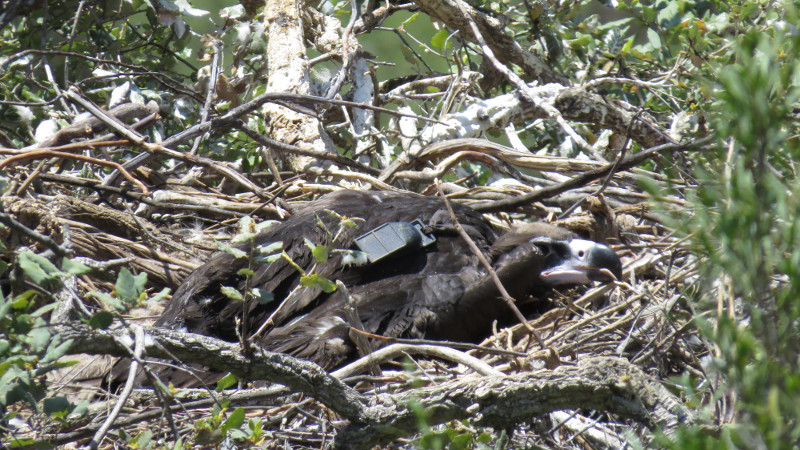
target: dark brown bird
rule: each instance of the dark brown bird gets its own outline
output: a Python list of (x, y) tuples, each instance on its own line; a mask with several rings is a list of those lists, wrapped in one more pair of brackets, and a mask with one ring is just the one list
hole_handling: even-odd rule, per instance
[[(495, 319), (506, 324), (512, 315), (483, 266), (456, 230), (441, 198), (389, 192), (344, 191), (324, 195), (285, 221), (258, 234), (254, 245), (263, 246), (276, 242), (307, 276), (316, 274), (328, 280), (341, 280), (348, 288), (366, 332), (393, 337), (477, 341), (487, 336)], [(491, 263), (511, 296), (517, 299), (540, 295), (554, 286), (613, 281), (621, 277), (621, 264), (617, 255), (606, 245), (580, 239), (569, 231), (544, 224), (527, 224), (500, 235), (479, 213), (463, 205), (452, 204), (459, 223)], [(357, 356), (344, 313), (345, 300), (339, 292), (325, 293), (319, 286), (303, 287), (299, 270), (284, 257), (257, 266), (248, 285), (271, 292), (274, 299), (267, 303), (248, 300), (247, 335), (261, 331), (254, 342), (267, 349), (291, 354), (331, 368)], [(237, 341), (236, 318), (242, 318), (243, 304), (220, 293), (224, 285), (244, 291), (245, 279), (239, 270), (248, 267), (248, 259), (220, 252), (191, 274), (178, 289), (155, 325)], [(331, 251), (327, 261), (313, 258), (311, 246), (323, 244), (332, 249), (353, 249), (356, 238), (385, 224), (399, 222), (400, 235), (410, 232), (407, 247), (376, 261), (378, 252)], [(355, 218), (356, 227), (347, 226), (341, 218)], [(422, 223), (414, 229), (408, 223), (417, 219)]]

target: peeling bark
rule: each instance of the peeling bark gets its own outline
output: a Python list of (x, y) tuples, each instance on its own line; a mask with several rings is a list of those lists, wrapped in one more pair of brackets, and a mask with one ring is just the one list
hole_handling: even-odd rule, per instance
[[(305, 51), (303, 26), (300, 17), (300, 3), (296, 0), (268, 0), (265, 11), (268, 39), (267, 51), (269, 79), (267, 85), (267, 92), (280, 92), (298, 94), (311, 94), (308, 60)], [(265, 105), (262, 110), (267, 117), (267, 134), (277, 141), (315, 150), (333, 153), (334, 146), (322, 129), (322, 125), (318, 119), (277, 104), (270, 103)], [(324, 166), (326, 162), (320, 162), (311, 157), (294, 155), (286, 155), (293, 170), (299, 172), (310, 166)]]
[(523, 49), (515, 39), (504, 31), (503, 23), (498, 19), (478, 11), (462, 0), (417, 0), (416, 3), (423, 12), (440, 21), (452, 29), (462, 31), (461, 37), (476, 44), (477, 40), (469, 30), (468, 21), (461, 12), (462, 8), (475, 21), (482, 35), (499, 60), (505, 64), (516, 64), (532, 77), (544, 83), (556, 82), (562, 84), (567, 84), (567, 78), (554, 71), (550, 66), (533, 54)]
[[(669, 433), (679, 424), (694, 421), (693, 415), (667, 390), (625, 359), (610, 357), (588, 357), (581, 359), (574, 365), (562, 365), (553, 370), (539, 370), (511, 375), (462, 378), (437, 385), (409, 390), (405, 392), (368, 397), (349, 387), (314, 364), (282, 354), (257, 349), (251, 357), (241, 354), (239, 345), (204, 336), (150, 327), (147, 331), (145, 355), (199, 363), (220, 371), (229, 371), (251, 380), (265, 380), (281, 384), (315, 398), (335, 412), (351, 422), (337, 433), (335, 445), (340, 448), (368, 448), (386, 443), (398, 437), (411, 435), (418, 432), (418, 419), (411, 405), (413, 401), (422, 406), (430, 425), (469, 418), (477, 425), (505, 428), (528, 421), (534, 416), (567, 409), (591, 409), (608, 412), (636, 420), (651, 428), (659, 428)], [(70, 353), (109, 354), (128, 357), (130, 351), (121, 343), (132, 339), (125, 331), (93, 330), (83, 324), (55, 327), (54, 332), (73, 341)]]

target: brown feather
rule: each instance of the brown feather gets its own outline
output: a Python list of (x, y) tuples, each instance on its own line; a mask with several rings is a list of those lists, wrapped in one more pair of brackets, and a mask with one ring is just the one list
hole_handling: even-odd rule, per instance
[[(328, 279), (344, 281), (355, 300), (357, 311), (367, 331), (392, 337), (441, 339), (475, 341), (486, 336), (494, 320), (504, 321), (511, 314), (485, 269), (455, 230), (441, 198), (386, 192), (338, 191), (312, 202), (284, 222), (262, 232), (256, 239), (257, 244), (281, 241), (294, 262), (308, 273), (314, 272)], [(250, 285), (271, 291), (276, 299), (265, 306), (252, 301), (248, 305), (248, 331), (253, 334), (279, 306), (274, 322), (255, 342), (262, 347), (315, 361), (326, 368), (334, 367), (356, 356), (355, 347), (349, 339), (341, 295), (299, 286), (299, 272), (282, 258), (257, 268)], [(220, 291), (221, 285), (244, 289), (244, 278), (236, 274), (248, 262), (220, 252), (190, 275), (178, 289), (156, 325), (236, 341), (235, 318), (242, 315), (242, 303), (228, 300)], [(571, 239), (575, 236), (568, 231), (544, 224), (525, 224), (498, 238), (496, 230), (478, 213), (463, 205), (453, 204), (459, 222), (491, 262), (511, 295), (521, 297), (546, 291), (538, 275), (544, 268), (544, 253), (530, 238), (545, 235), (554, 239)], [(420, 219), (438, 240), (433, 246), (365, 267), (343, 265), (343, 253), (332, 253), (327, 263), (316, 262), (303, 239), (340, 248), (351, 248), (354, 237), (388, 222)], [(339, 229), (338, 221), (326, 212), (326, 208), (346, 217), (363, 218), (358, 229), (347, 229), (336, 243), (329, 242)], [(162, 369), (161, 376), (174, 383), (193, 385), (197, 383), (171, 369)]]

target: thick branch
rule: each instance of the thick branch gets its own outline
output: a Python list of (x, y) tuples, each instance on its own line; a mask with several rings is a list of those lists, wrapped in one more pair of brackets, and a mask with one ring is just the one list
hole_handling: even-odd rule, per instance
[(423, 130), (420, 136), (424, 143), (433, 143), (454, 138), (477, 137), (492, 129), (503, 128), (512, 123), (529, 122), (533, 120), (552, 118), (554, 110), (565, 119), (573, 121), (594, 124), (630, 138), (645, 147), (672, 142), (667, 133), (649, 114), (641, 114), (632, 127), (630, 124), (638, 109), (623, 101), (608, 99), (578, 87), (570, 88), (554, 83), (539, 85), (530, 82), (526, 87), (524, 96), (520, 90), (477, 101), (458, 111), (443, 117), (439, 123), (429, 123)]
[[(500, 60), (506, 64), (513, 63), (524, 69), (527, 74), (534, 78), (544, 82), (557, 82), (563, 84), (567, 83), (566, 78), (529, 51), (524, 50), (516, 40), (503, 29), (503, 25), (501, 21), (477, 10), (462, 0), (417, 0), (416, 3), (421, 10), (435, 19), (444, 23), (453, 30), (469, 30), (468, 20), (462, 13), (463, 9), (477, 25), (481, 33), (486, 39), (488, 44)], [(466, 32), (461, 35), (467, 41), (478, 42), (472, 33)]]
[[(106, 123), (98, 117), (92, 116), (82, 119), (60, 130), (48, 139), (29, 148), (39, 148), (54, 147), (65, 144), (75, 139), (89, 137), (107, 127)], [(159, 107), (155, 102), (151, 101), (146, 105), (132, 103), (128, 103), (120, 105), (105, 113), (120, 122), (127, 122), (134, 119), (139, 119), (151, 114), (158, 113)]]
[[(170, 353), (180, 360), (200, 363), (214, 370), (229, 371), (247, 378), (273, 381), (312, 396), (351, 422), (338, 433), (336, 443), (341, 448), (369, 448), (418, 431), (417, 417), (409, 405), (417, 401), (428, 414), (428, 423), (432, 425), (471, 417), (480, 426), (507, 427), (528, 420), (533, 416), (566, 409), (592, 409), (609, 412), (640, 421), (650, 427), (659, 427), (670, 433), (679, 423), (694, 421), (693, 417), (673, 395), (625, 359), (604, 357), (587, 357), (572, 365), (563, 365), (553, 370), (543, 370), (506, 376), (489, 376), (455, 380), (451, 382), (396, 394), (385, 394), (369, 397), (360, 394), (314, 364), (282, 354), (257, 349), (252, 358), (241, 355), (239, 345), (204, 336), (150, 327), (144, 353), (151, 357), (168, 358)], [(120, 356), (129, 356), (119, 339), (130, 339), (124, 331), (93, 330), (81, 323), (70, 326), (57, 326), (54, 331), (64, 338), (73, 340), (71, 353), (110, 354)]]
[(418, 417), (407, 406), (415, 401), (425, 413), (429, 425), (471, 418), (475, 425), (505, 428), (530, 420), (534, 416), (567, 409), (591, 409), (609, 412), (637, 420), (651, 427), (656, 426), (669, 433), (679, 424), (694, 421), (693, 415), (661, 385), (654, 382), (637, 367), (620, 358), (590, 357), (579, 361), (576, 365), (562, 365), (554, 370), (543, 370), (500, 377), (487, 377), (457, 380), (449, 383), (413, 390), (399, 394), (383, 394), (374, 399), (370, 412), (370, 420), (381, 427), (350, 424), (338, 432), (335, 443), (341, 448), (368, 448), (387, 443), (397, 437), (412, 434), (418, 430)]
[[(281, 384), (314, 397), (337, 413), (358, 424), (367, 420), (364, 408), (366, 398), (327, 373), (317, 365), (282, 354), (257, 349), (251, 359), (243, 355), (238, 344), (196, 334), (177, 332), (160, 328), (148, 328), (144, 354), (151, 357), (171, 359), (170, 354), (182, 361), (195, 361), (221, 372), (229, 371), (247, 379), (267, 380)], [(54, 331), (65, 339), (73, 340), (71, 353), (107, 354), (124, 357), (130, 356), (118, 339), (131, 339), (125, 331), (94, 330), (84, 325), (75, 324), (70, 326), (57, 326)]]

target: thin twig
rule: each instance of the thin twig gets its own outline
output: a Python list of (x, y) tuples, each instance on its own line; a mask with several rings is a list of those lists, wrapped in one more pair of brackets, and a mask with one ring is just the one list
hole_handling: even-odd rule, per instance
[(60, 257), (64, 257), (69, 255), (69, 252), (49, 237), (27, 227), (13, 218), (10, 214), (4, 212), (0, 212), (0, 223), (2, 223), (15, 232), (23, 235), (31, 239), (44, 245)]
[(336, 75), (332, 79), (325, 98), (331, 99), (334, 98), (341, 88), (347, 76), (352, 58), (349, 48), (349, 40), (351, 36), (353, 28), (359, 15), (358, 1), (354, 0), (350, 0), (351, 12), (348, 24), (342, 34), (341, 54), (342, 60), (342, 66)]
[(10, 165), (25, 161), (37, 159), (54, 157), (81, 161), (113, 168), (117, 170), (129, 181), (135, 184), (141, 190), (143, 195), (149, 195), (150, 193), (146, 186), (140, 181), (132, 176), (122, 165), (112, 161), (103, 160), (88, 156), (63, 152), (50, 150), (35, 150), (11, 156), (0, 162), (0, 170)]
[(133, 358), (130, 365), (127, 381), (114, 407), (98, 431), (96, 432), (88, 446), (89, 448), (96, 449), (100, 444), (109, 430), (116, 420), (124, 405), (127, 401), (133, 389), (140, 368), (139, 360), (141, 359), (144, 349), (144, 333), (143, 328), (137, 325), (132, 325), (135, 337), (134, 342)]
[[(216, 95), (218, 78), (219, 78), (219, 62), (221, 50), (221, 43), (212, 37), (209, 42), (213, 49), (213, 57), (211, 67), (211, 72), (208, 80), (206, 96), (205, 102), (201, 111), (200, 123), (204, 123), (208, 120), (209, 112), (212, 107)], [(208, 132), (196, 137), (189, 153), (193, 155), (196, 155), (201, 142), (203, 138), (208, 135)]]
[(503, 373), (493, 368), (484, 362), (463, 352), (441, 345), (424, 345), (394, 344), (382, 348), (354, 362), (331, 373), (332, 376), (343, 379), (354, 374), (360, 373), (371, 364), (377, 364), (394, 359), (398, 356), (408, 353), (421, 354), (429, 356), (433, 356), (462, 364), (467, 367), (482, 375), (488, 375), (503, 376)]
[(480, 351), (487, 353), (519, 357), (526, 357), (526, 353), (496, 348), (488, 347), (476, 344), (460, 342), (436, 340), (416, 339), (409, 339), (389, 337), (367, 332), (362, 330), (354, 330), (369, 338), (389, 343), (393, 343), (415, 345), (427, 345), (466, 349)]
[[(336, 279), (337, 290), (341, 296), (345, 299), (345, 303), (344, 310), (346, 319), (350, 328), (349, 336), (356, 345), (360, 356), (364, 357), (371, 354), (373, 350), (371, 345), (364, 333), (364, 326), (357, 312), (355, 301), (342, 281)], [(375, 364), (370, 358), (368, 366), (371, 375), (377, 376), (381, 376), (381, 371), (377, 364)]]
[(482, 212), (493, 212), (513, 209), (520, 206), (530, 204), (559, 194), (578, 187), (583, 186), (608, 174), (613, 170), (620, 171), (629, 169), (662, 152), (684, 150), (701, 147), (714, 139), (712, 135), (690, 142), (678, 144), (670, 143), (659, 145), (629, 156), (618, 163), (614, 162), (598, 169), (592, 170), (558, 184), (541, 188), (527, 194), (496, 201), (472, 205), (473, 209)]
[(514, 299), (510, 296), (486, 257), (463, 229), (458, 221), (453, 209), (443, 192), (441, 186), (439, 179), (435, 180), (437, 190), (447, 209), (454, 227), (464, 240), (470, 247), (472, 251), (478, 258), (494, 282), (501, 296), (520, 322), (525, 326), (528, 331), (536, 340), (543, 349), (547, 348), (544, 342), (534, 328), (530, 325), (516, 305)]
[(584, 140), (564, 118), (560, 111), (552, 105), (545, 101), (541, 101), (537, 102), (537, 97), (524, 81), (514, 72), (496, 58), (492, 49), (486, 42), (477, 24), (470, 15), (466, 12), (466, 4), (460, 0), (455, 2), (459, 8), (464, 18), (468, 23), (475, 38), (481, 46), (483, 55), (490, 60), (495, 69), (501, 73), (525, 96), (528, 101), (541, 108), (552, 118), (553, 118), (566, 134), (570, 136), (575, 143), (585, 151), (591, 154), (598, 160), (605, 161), (602, 155), (597, 154), (593, 147)]
[(631, 131), (634, 124), (645, 110), (643, 109), (639, 109), (632, 119), (629, 121), (626, 133), (626, 139), (623, 145), (619, 156), (614, 162), (602, 184), (594, 193), (587, 195), (573, 204), (558, 216), (559, 221), (560, 220), (568, 216), (573, 210), (590, 196), (596, 196), (602, 193), (606, 189), (617, 170), (622, 160), (625, 158), (631, 138)]
[[(168, 153), (166, 147), (175, 145), (186, 141), (211, 130), (224, 129), (237, 126), (241, 121), (240, 117), (254, 112), (265, 103), (272, 102), (280, 104), (290, 108), (300, 109), (307, 114), (316, 114), (313, 109), (305, 108), (305, 104), (342, 106), (366, 109), (401, 117), (408, 117), (429, 122), (443, 124), (442, 122), (413, 114), (399, 112), (372, 105), (299, 94), (277, 93), (264, 93), (245, 103), (232, 109), (223, 116), (197, 124), (169, 138), (159, 145), (150, 144), (133, 140), (149, 153), (141, 153), (124, 164), (127, 169), (132, 170), (148, 162), (154, 157), (153, 153)], [(119, 173), (112, 173), (103, 184), (113, 185), (118, 181)], [(188, 157), (181, 158), (181, 154), (170, 149), (168, 156), (187, 161)], [(214, 168), (223, 164), (212, 160), (207, 165)], [(256, 191), (261, 191), (253, 186), (245, 185), (249, 189)], [(200, 158), (195, 155), (187, 155), (196, 158)]]

